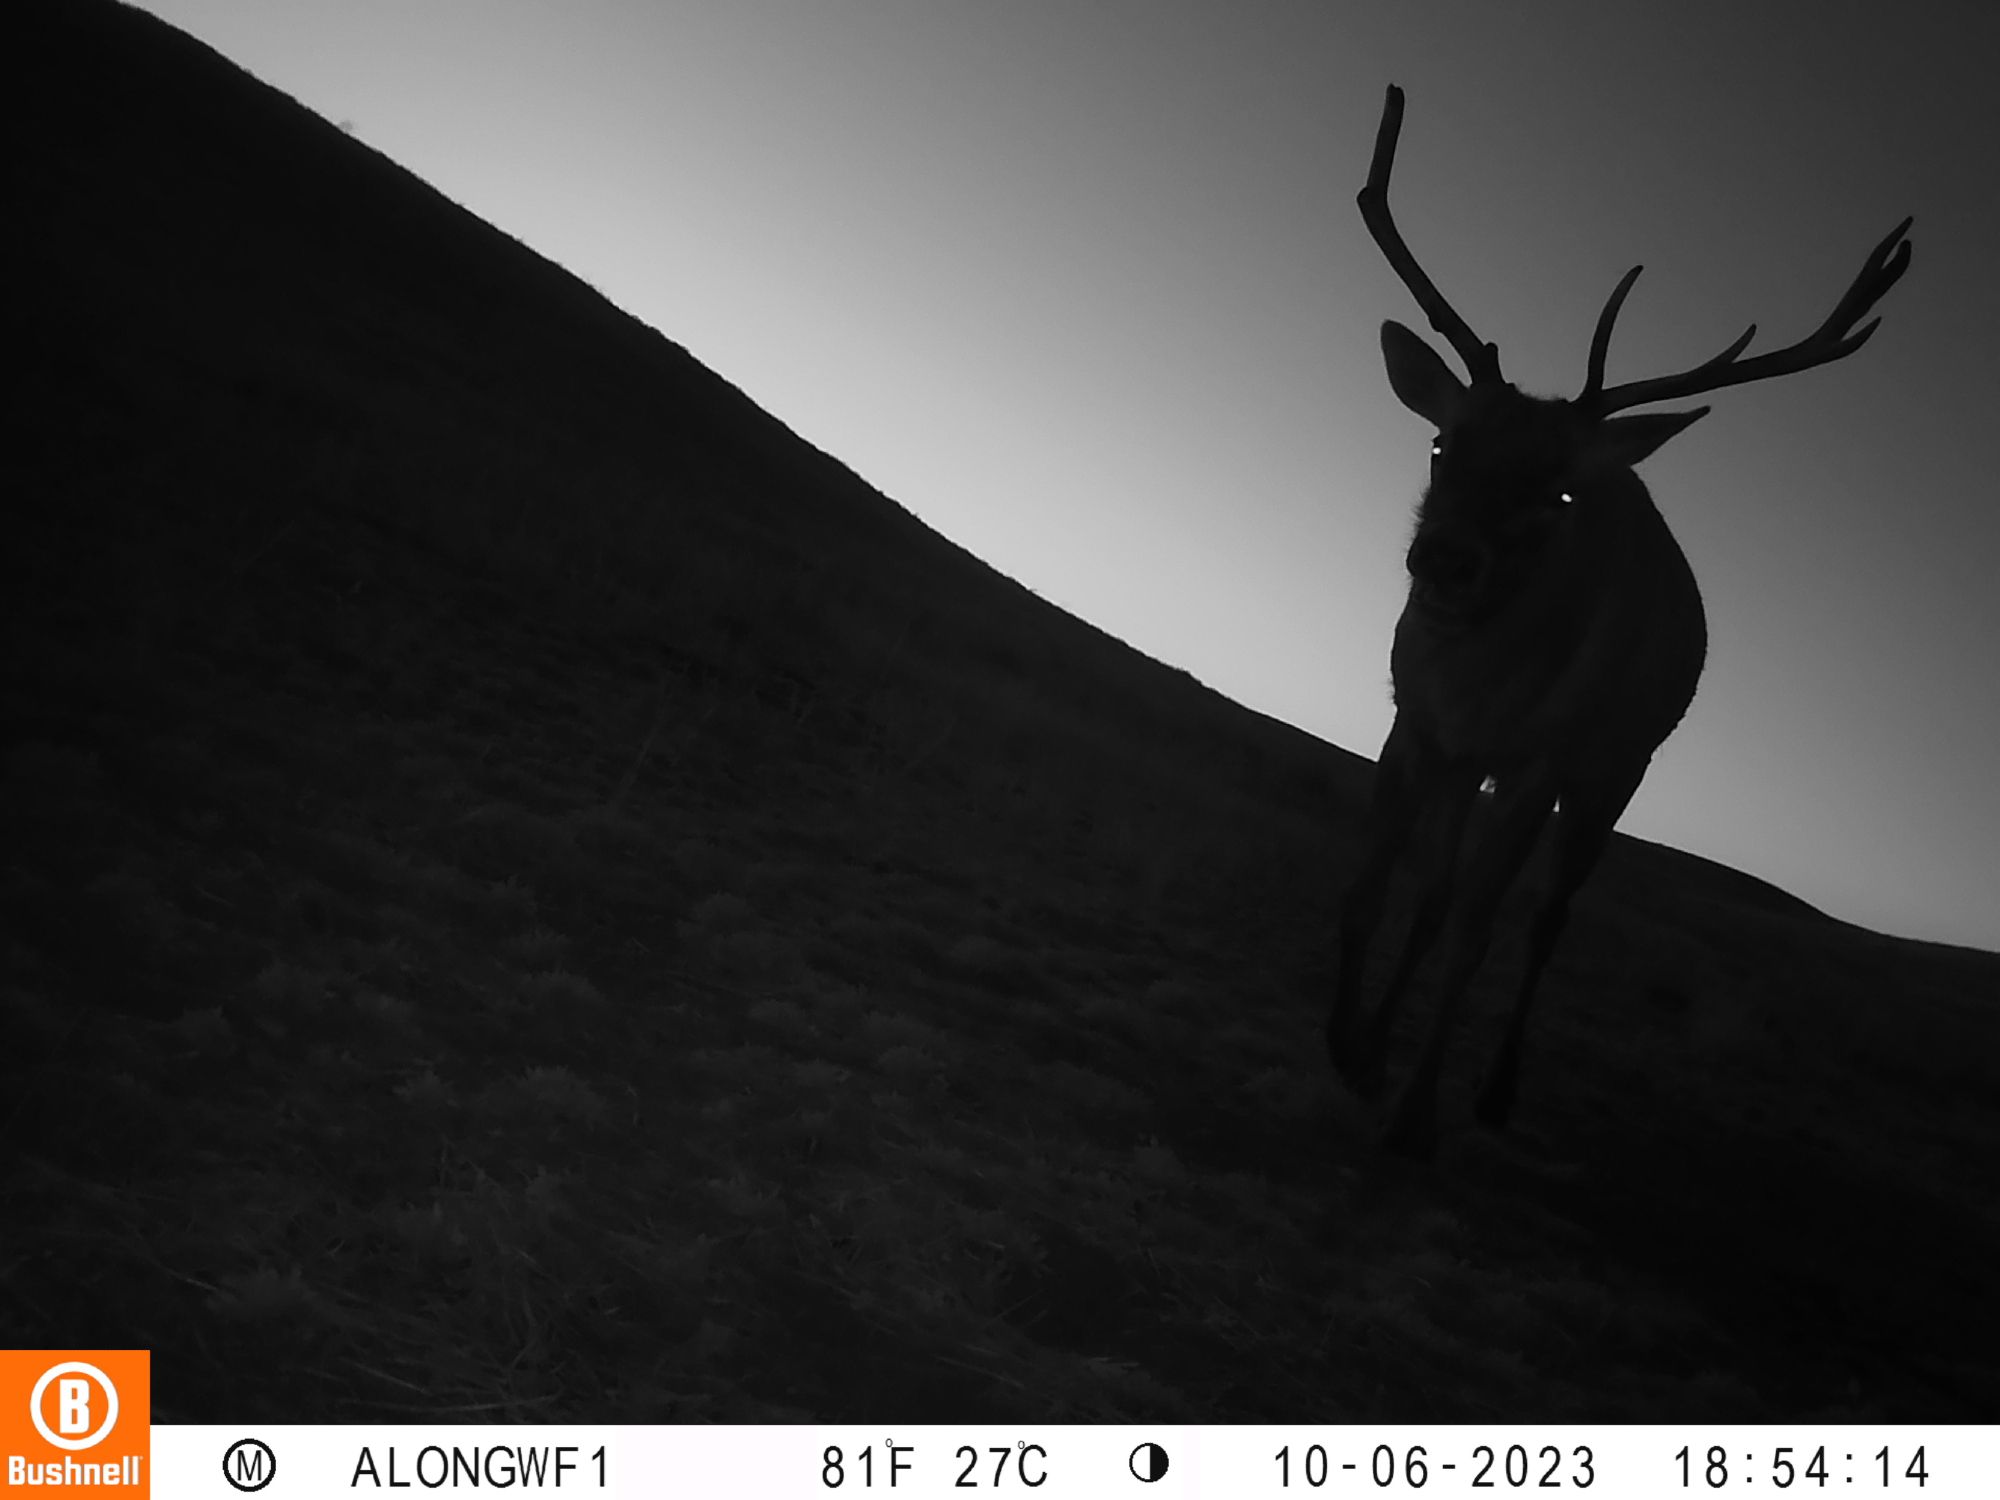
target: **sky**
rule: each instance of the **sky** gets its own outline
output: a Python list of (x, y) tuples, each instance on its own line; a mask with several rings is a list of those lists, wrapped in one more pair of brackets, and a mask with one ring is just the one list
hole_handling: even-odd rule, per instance
[(1826, 315), (1877, 239), (1913, 213), (1914, 261), (1868, 348), (1838, 365), (1703, 397), (1715, 410), (1639, 470), (1697, 572), (1710, 620), (1709, 667), (1688, 719), (1663, 748), (1621, 828), (1759, 874), (1842, 918), (1902, 935), (2000, 948), (2000, 669), (2000, 500), (1988, 451), (2000, 417), (2000, 194), (1995, 194), (2000, 8), (1980, 3), (1359, 3), (1295, 0), (146, 0), (146, 7), (338, 123), (658, 329), (938, 530), (1053, 601), (1249, 705), (1372, 758), (1392, 718), (1386, 664), (1431, 431), (1392, 397), (1380, 366), (1380, 321), (1423, 322), (1354, 210), (1388, 82), (1409, 100), (1391, 202), (1416, 256), (1527, 391), (1574, 394), (1598, 308), (1628, 265), (1644, 262), (1609, 360), (1612, 383), (1687, 367), (1757, 322), (1755, 352), (1800, 338)]

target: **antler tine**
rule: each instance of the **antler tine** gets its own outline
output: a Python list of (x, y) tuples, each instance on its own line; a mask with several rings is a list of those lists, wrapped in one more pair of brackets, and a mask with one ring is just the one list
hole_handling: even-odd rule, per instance
[[(1911, 244), (1904, 238), (1914, 221), (1907, 217), (1873, 249), (1853, 282), (1821, 325), (1812, 334), (1792, 345), (1746, 360), (1737, 359), (1756, 332), (1755, 324), (1721, 353), (1687, 371), (1603, 389), (1599, 341), (1593, 341), (1589, 379), (1578, 401), (1599, 416), (1658, 401), (1678, 399), (1729, 386), (1801, 371), (1846, 357), (1861, 347), (1874, 333), (1879, 317), (1856, 330), (1855, 324), (1877, 304), (1904, 274), (1911, 261)], [(1632, 278), (1630, 273), (1600, 319), (1598, 334), (1608, 344), (1608, 324)]]
[(1910, 215), (1873, 249), (1857, 277), (1815, 336), (1825, 336), (1830, 330), (1851, 328), (1907, 270), (1911, 257), (1911, 246), (1903, 239), (1914, 220)]
[(1404, 92), (1392, 83), (1387, 91), (1367, 181), (1356, 200), (1365, 224), (1389, 263), (1413, 295), (1435, 331), (1460, 355), (1475, 383), (1498, 382), (1501, 378), (1496, 344), (1482, 342), (1419, 266), (1397, 229), (1388, 202), (1388, 190), (1404, 109)]
[(1733, 361), (1753, 340), (1757, 330), (1757, 324), (1753, 322), (1746, 329), (1735, 341), (1703, 364), (1694, 368), (1699, 371), (1706, 371)]
[(1634, 265), (1617, 284), (1601, 312), (1594, 330), (1589, 352), (1585, 386), (1578, 399), (1581, 404), (1595, 401), (1602, 389), (1605, 363), (1612, 330), (1623, 303), (1643, 269), (1643, 265)]

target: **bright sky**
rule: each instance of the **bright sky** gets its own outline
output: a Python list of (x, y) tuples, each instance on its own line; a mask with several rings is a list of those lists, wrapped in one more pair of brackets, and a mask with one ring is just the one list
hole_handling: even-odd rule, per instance
[(1378, 323), (1422, 320), (1354, 211), (1387, 81), (1409, 95), (1393, 201), (1416, 255), (1528, 390), (1573, 393), (1598, 307), (1628, 264), (1648, 265), (1620, 321), (1613, 382), (1695, 363), (1756, 320), (1761, 350), (1817, 325), (1881, 235), (1914, 212), (1916, 257), (1869, 348), (1837, 366), (1712, 396), (1715, 411), (1641, 470), (1700, 578), (1711, 622), (1710, 667), (1689, 718), (1662, 751), (1623, 828), (1761, 874), (1840, 916), (1897, 933), (2000, 948), (2000, 670), (2000, 502), (1986, 449), (2000, 406), (2000, 196), (1993, 192), (2000, 6), (1678, 3), (1667, 5), (1137, 0), (145, 0), (147, 5), (596, 286), (950, 537), (1058, 603), (1246, 703), (1372, 756), (1390, 723), (1386, 661), (1430, 432), (1393, 400), (1380, 371)]

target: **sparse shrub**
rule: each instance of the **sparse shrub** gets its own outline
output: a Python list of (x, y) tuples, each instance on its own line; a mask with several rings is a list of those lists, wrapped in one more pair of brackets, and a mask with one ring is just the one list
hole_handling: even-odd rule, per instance
[(106, 913), (123, 936), (153, 950), (165, 950), (183, 939), (187, 923), (177, 906), (160, 891), (153, 876), (143, 868), (130, 865), (100, 875), (90, 882), (89, 892), (107, 907)]
[(65, 1004), (44, 993), (10, 984), (0, 988), (0, 1033), (14, 1039), (13, 1045), (33, 1048), (60, 1040), (70, 1034), (79, 1021), (73, 1004)]
[(515, 962), (534, 969), (551, 969), (567, 950), (570, 941), (565, 934), (538, 924), (534, 924), (509, 935), (501, 941), (501, 950)]
[(1106, 1074), (1060, 1059), (1040, 1064), (1036, 1070), (1037, 1086), (1046, 1090), (1051, 1100), (1091, 1113), (1142, 1114), (1151, 1107), (1149, 1098), (1125, 1083)]
[(611, 1108), (587, 1080), (564, 1066), (529, 1068), (523, 1079), (523, 1087), (534, 1105), (560, 1119), (591, 1125), (601, 1124), (609, 1118)]
[(969, 934), (954, 942), (946, 952), (947, 965), (955, 973), (989, 988), (1012, 994), (1028, 993), (1044, 986), (1044, 975), (1038, 959), (1015, 945), (1002, 943), (982, 934)]
[(328, 993), (328, 980), (325, 975), (281, 959), (273, 959), (251, 980), (251, 991), (265, 1011), (273, 1016), (314, 1014), (322, 1008)]
[(784, 1209), (779, 1190), (774, 1184), (739, 1171), (725, 1178), (711, 1179), (706, 1185), (719, 1207), (733, 1218), (762, 1222), (772, 1222), (784, 1218)]
[(922, 1047), (899, 1044), (888, 1048), (875, 1058), (875, 1067), (886, 1076), (908, 1082), (942, 1081), (944, 1069), (940, 1059)]
[(895, 1045), (904, 1044), (938, 1050), (949, 1042), (937, 1027), (919, 1016), (903, 1012), (871, 1010), (861, 1020), (860, 1035), (869, 1046), (885, 1050)]
[(587, 977), (560, 970), (546, 970), (527, 975), (518, 982), (517, 993), (522, 1002), (532, 1008), (566, 1009), (570, 1008), (597, 1009), (605, 1004), (605, 997)]
[(236, 1033), (219, 1006), (184, 1012), (174, 1023), (174, 1030), (182, 1042), (200, 1054), (214, 1055), (233, 1051), (237, 1044)]
[(1179, 1158), (1171, 1149), (1155, 1141), (1135, 1148), (1132, 1154), (1132, 1163), (1135, 1175), (1141, 1180), (1157, 1186), (1171, 1188), (1179, 1185), (1187, 1178), (1187, 1170)]
[(468, 872), (498, 881), (512, 879), (520, 869), (549, 869), (573, 875), (580, 866), (581, 856), (572, 827), (564, 817), (546, 815), (509, 802), (488, 802), (463, 815), (454, 826), (457, 857)]
[(715, 886), (724, 882), (732, 864), (717, 844), (706, 838), (692, 837), (680, 840), (670, 850), (669, 857), (675, 869), (692, 884)]
[(610, 852), (615, 853), (630, 852), (647, 844), (648, 832), (643, 823), (623, 807), (599, 804), (572, 812), (567, 819), (578, 847), (588, 853)]
[(810, 1031), (806, 1010), (795, 1001), (780, 999), (763, 999), (751, 1005), (747, 1013), (751, 1020), (774, 1029), (804, 1034)]
[(352, 1005), (358, 1015), (386, 1030), (406, 1034), (414, 1034), (420, 1030), (415, 1009), (408, 1002), (368, 985), (363, 985), (352, 994)]
[(835, 1096), (852, 1076), (850, 1070), (823, 1058), (805, 1058), (796, 1063), (791, 1072), (793, 1084), (800, 1093), (821, 1096)]
[(708, 945), (709, 955), (722, 967), (737, 974), (767, 978), (782, 978), (797, 975), (805, 966), (796, 943), (787, 935), (767, 930), (746, 930), (719, 934), (712, 937)]
[(696, 930), (713, 933), (743, 929), (756, 919), (756, 910), (746, 898), (733, 892), (718, 891), (697, 901), (687, 912), (686, 925)]
[(396, 1097), (407, 1105), (423, 1110), (440, 1112), (456, 1106), (458, 1102), (456, 1091), (427, 1065), (421, 1073), (412, 1076), (395, 1086), (393, 1091)]

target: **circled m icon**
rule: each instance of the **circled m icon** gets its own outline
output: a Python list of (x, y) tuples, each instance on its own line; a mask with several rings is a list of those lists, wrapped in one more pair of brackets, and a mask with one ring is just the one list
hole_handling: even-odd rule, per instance
[(277, 1466), (275, 1454), (269, 1445), (256, 1438), (245, 1438), (231, 1444), (223, 1456), (222, 1471), (226, 1482), (240, 1492), (253, 1493), (267, 1487), (275, 1476)]

